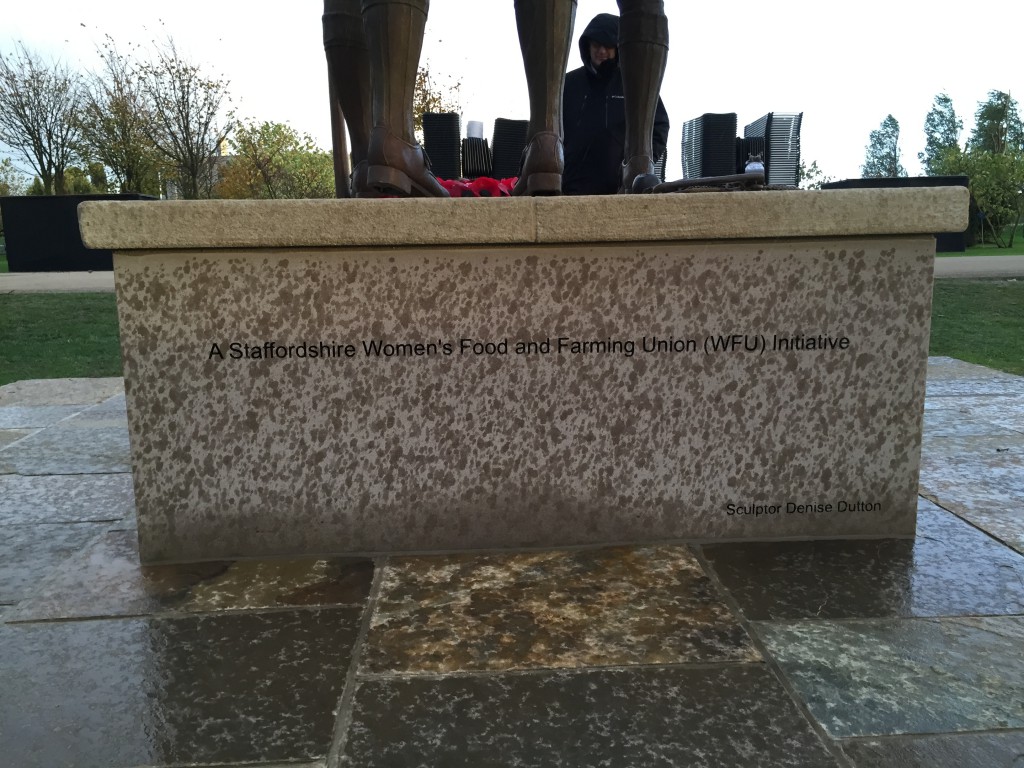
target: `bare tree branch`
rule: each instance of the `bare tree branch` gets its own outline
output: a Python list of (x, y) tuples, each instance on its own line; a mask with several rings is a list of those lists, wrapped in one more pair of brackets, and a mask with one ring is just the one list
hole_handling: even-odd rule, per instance
[(61, 62), (48, 63), (19, 43), (17, 51), (9, 56), (0, 55), (0, 140), (21, 155), (40, 178), (47, 193), (64, 194), (64, 173), (76, 156), (80, 130), (76, 116), (81, 100), (81, 80), (79, 75)]

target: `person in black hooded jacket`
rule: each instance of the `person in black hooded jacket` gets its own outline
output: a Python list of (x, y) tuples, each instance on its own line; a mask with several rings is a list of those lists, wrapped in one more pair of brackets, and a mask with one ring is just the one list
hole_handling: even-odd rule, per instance
[[(622, 79), (618, 64), (619, 17), (611, 14), (599, 14), (589, 24), (579, 39), (579, 49), (584, 66), (566, 74), (563, 92), (563, 115), (565, 166), (562, 188), (566, 195), (616, 194), (622, 183), (625, 135), (625, 115)], [(669, 116), (660, 98), (657, 102), (653, 133), (654, 159), (660, 158), (667, 144), (669, 129)]]

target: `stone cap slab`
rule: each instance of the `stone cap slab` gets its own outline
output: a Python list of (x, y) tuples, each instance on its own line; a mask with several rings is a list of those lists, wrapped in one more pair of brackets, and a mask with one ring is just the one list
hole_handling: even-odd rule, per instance
[(673, 193), (660, 195), (515, 198), (335, 200), (89, 201), (78, 206), (82, 240), (88, 247), (121, 250), (376, 246), (641, 242), (917, 234), (964, 231), (968, 223), (969, 190), (963, 187), (930, 188), (738, 192)]

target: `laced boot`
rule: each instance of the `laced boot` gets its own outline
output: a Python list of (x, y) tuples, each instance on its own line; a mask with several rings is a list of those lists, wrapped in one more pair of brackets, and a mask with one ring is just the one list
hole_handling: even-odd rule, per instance
[(445, 197), (450, 196), (430, 170), (429, 160), (424, 150), (418, 144), (407, 142), (395, 135), (385, 126), (377, 125), (371, 130), (365, 184), (379, 195)]
[(416, 76), (429, 4), (428, 0), (362, 0), (362, 19), (369, 52), (372, 89), (372, 121), (367, 150), (367, 186), (381, 194), (403, 196), (428, 196), (447, 197), (448, 193), (431, 173), (426, 155), (415, 139), (413, 123), (413, 100)]
[(530, 122), (519, 177), (512, 191), (513, 195), (560, 195), (564, 162), (562, 142), (562, 94), (577, 0), (515, 0), (515, 11), (530, 103)]
[(663, 0), (618, 0), (620, 12), (619, 55), (626, 114), (624, 157), (620, 193), (632, 193), (648, 191), (660, 182), (654, 172), (653, 135), (655, 112), (666, 65), (668, 46), (668, 25)]

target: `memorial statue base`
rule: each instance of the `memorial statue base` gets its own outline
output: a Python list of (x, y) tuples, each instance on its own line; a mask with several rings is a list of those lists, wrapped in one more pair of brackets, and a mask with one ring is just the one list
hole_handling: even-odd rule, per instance
[(905, 536), (914, 535), (934, 253), (933, 233), (966, 226), (966, 189), (705, 193), (624, 198), (141, 203), (89, 203), (79, 211), (87, 245), (113, 248), (141, 554), (150, 563), (270, 556), (559, 547), (625, 542)]

